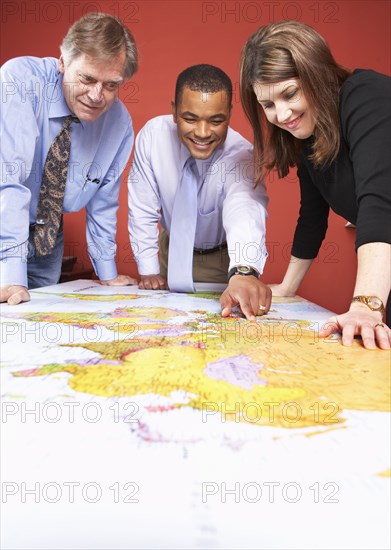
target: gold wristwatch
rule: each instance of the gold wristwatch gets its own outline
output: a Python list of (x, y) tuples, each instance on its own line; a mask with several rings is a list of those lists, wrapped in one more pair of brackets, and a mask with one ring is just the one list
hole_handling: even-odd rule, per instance
[(379, 311), (381, 314), (383, 318), (385, 311), (384, 305), (381, 299), (376, 296), (368, 296), (360, 295), (358, 296), (354, 296), (352, 300), (352, 304), (354, 302), (359, 302), (364, 304), (368, 307), (373, 311)]

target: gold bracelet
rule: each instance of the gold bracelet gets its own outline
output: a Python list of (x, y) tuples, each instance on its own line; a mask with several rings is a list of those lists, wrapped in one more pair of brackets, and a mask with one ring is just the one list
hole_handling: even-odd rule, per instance
[(361, 295), (357, 296), (353, 296), (352, 303), (357, 302), (363, 303), (373, 311), (379, 311), (383, 317), (385, 312), (385, 308), (383, 303), (381, 299), (379, 297), (375, 296), (370, 296)]

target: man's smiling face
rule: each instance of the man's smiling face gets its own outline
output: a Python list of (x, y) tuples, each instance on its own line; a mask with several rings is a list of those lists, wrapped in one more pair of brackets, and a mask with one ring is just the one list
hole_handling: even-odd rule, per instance
[(174, 121), (177, 125), (178, 137), (184, 144), (195, 159), (204, 160), (208, 159), (216, 149), (224, 143), (227, 134), (231, 110), (231, 105), (229, 105), (226, 92), (224, 90), (214, 93), (210, 93), (199, 91), (194, 91), (187, 87), (184, 87), (179, 104), (172, 103)]

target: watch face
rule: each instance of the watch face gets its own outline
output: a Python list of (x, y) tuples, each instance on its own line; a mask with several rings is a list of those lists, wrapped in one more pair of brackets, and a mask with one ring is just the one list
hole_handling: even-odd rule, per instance
[(238, 272), (242, 274), (246, 274), (250, 273), (251, 269), (250, 267), (246, 266), (238, 266), (237, 269)]
[(372, 308), (376, 309), (380, 309), (382, 303), (380, 299), (374, 296), (375, 297), (371, 297), (368, 299), (368, 303)]

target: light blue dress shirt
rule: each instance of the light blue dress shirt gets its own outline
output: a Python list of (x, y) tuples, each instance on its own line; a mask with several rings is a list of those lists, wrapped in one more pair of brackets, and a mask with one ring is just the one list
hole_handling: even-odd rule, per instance
[[(226, 241), (230, 260), (230, 268), (236, 265), (250, 265), (262, 273), (267, 256), (265, 241), (268, 197), (263, 182), (254, 188), (254, 162), (251, 144), (233, 129), (229, 128), (225, 142), (205, 161), (195, 160), (200, 175), (197, 201), (198, 211), (195, 242), (195, 248), (212, 248)], [(181, 180), (182, 169), (190, 155), (189, 151), (179, 139), (176, 126), (171, 115), (164, 115), (150, 120), (137, 135), (134, 159), (128, 180), (129, 232), (134, 255), (141, 275), (158, 274), (160, 270), (158, 256), (158, 221), (170, 235), (172, 211), (176, 192)]]
[[(29, 225), (35, 221), (43, 168), (50, 145), (61, 129), (64, 117), (71, 114), (62, 93), (62, 76), (58, 69), (58, 60), (54, 58), (19, 57), (8, 61), (1, 69), (1, 161), (0, 206), (1, 210), (0, 253), (0, 284), (16, 284), (27, 286), (27, 257)], [(130, 115), (122, 103), (117, 99), (110, 109), (93, 122), (82, 122), (71, 126), (71, 150), (63, 208), (63, 212), (71, 212), (86, 208), (88, 251), (96, 273), (102, 281), (114, 278), (118, 275), (115, 262), (116, 246), (116, 217), (121, 176), (132, 149), (134, 136)]]

